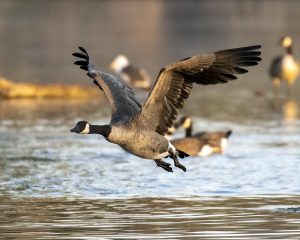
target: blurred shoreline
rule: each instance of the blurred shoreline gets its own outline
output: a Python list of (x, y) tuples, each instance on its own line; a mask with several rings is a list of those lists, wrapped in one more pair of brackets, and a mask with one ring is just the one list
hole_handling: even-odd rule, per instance
[(99, 90), (93, 87), (80, 86), (79, 84), (47, 84), (21, 83), (17, 83), (0, 77), (0, 99), (87, 99), (99, 95)]

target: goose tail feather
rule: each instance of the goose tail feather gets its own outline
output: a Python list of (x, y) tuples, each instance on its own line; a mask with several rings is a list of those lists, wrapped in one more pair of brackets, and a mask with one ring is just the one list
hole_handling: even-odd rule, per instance
[(226, 138), (227, 138), (232, 134), (232, 130), (228, 130), (226, 133)]

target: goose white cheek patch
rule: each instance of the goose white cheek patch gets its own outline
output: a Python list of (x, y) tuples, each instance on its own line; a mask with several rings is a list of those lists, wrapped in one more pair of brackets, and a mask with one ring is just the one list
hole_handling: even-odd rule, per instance
[(85, 128), (82, 132), (81, 130), (81, 134), (88, 134), (90, 131), (90, 127), (88, 123), (85, 127)]

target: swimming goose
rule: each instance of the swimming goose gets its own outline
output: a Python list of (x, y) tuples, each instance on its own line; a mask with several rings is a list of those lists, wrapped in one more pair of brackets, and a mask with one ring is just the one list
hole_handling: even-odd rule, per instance
[(131, 64), (128, 59), (125, 55), (119, 55), (111, 62), (110, 67), (115, 73), (121, 77), (121, 79), (125, 81), (126, 83), (135, 88), (146, 90), (150, 90), (151, 86), (151, 83), (150, 78), (148, 74), (145, 69), (136, 67)]
[(168, 157), (173, 159), (175, 166), (186, 172), (186, 169), (179, 161), (176, 157), (183, 158), (189, 155), (175, 148), (164, 135), (172, 125), (177, 116), (180, 109), (182, 109), (191, 92), (194, 83), (205, 85), (212, 84), (225, 83), (238, 78), (233, 74), (242, 74), (248, 71), (242, 67), (257, 65), (260, 60), (260, 46), (250, 46), (247, 47), (225, 50), (189, 57), (166, 66), (160, 70), (158, 77), (148, 97), (143, 106), (136, 99), (132, 90), (125, 82), (111, 75), (101, 71), (96, 71), (94, 66), (85, 48), (79, 47), (81, 52), (73, 53), (73, 56), (77, 57), (81, 60), (74, 62), (82, 69), (87, 71), (87, 75), (92, 78), (94, 83), (103, 91), (112, 109), (112, 117), (110, 123), (105, 125), (94, 125), (84, 121), (78, 122), (71, 132), (82, 134), (100, 134), (104, 136), (107, 141), (117, 144), (127, 151), (141, 158), (154, 160), (158, 166), (170, 172), (173, 171), (169, 163), (162, 160)]
[(221, 131), (209, 132), (200, 132), (193, 134), (193, 122), (191, 118), (187, 116), (182, 116), (179, 121), (174, 124), (174, 128), (177, 129), (182, 126), (186, 131), (185, 137), (173, 140), (171, 142), (176, 148), (189, 154), (189, 155), (206, 157), (215, 153), (224, 153), (224, 152), (228, 145), (228, 138), (232, 132), (231, 130), (225, 132)]
[(292, 48), (293, 46), (292, 38), (290, 36), (286, 36), (281, 39), (280, 44), (286, 49), (286, 53), (283, 55), (275, 58), (272, 63), (270, 69), (270, 74), (272, 78), (272, 82), (274, 91), (274, 93), (278, 98), (279, 94), (279, 89), (282, 81), (285, 81), (287, 85), (288, 93), (289, 97), (291, 94), (291, 87), (300, 73), (300, 67), (299, 62), (297, 62), (293, 54)]

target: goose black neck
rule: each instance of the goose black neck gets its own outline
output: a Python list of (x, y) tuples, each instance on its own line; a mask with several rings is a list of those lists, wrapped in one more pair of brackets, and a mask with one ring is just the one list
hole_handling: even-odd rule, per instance
[(287, 47), (286, 48), (286, 53), (291, 54), (292, 54), (292, 45), (291, 45)]
[(108, 137), (111, 132), (111, 126), (109, 125), (90, 125), (89, 134), (100, 134), (104, 136), (104, 137)]
[(186, 137), (191, 137), (192, 135), (193, 128), (193, 124), (191, 122), (188, 128), (186, 128)]

